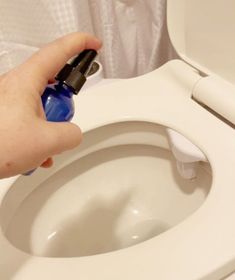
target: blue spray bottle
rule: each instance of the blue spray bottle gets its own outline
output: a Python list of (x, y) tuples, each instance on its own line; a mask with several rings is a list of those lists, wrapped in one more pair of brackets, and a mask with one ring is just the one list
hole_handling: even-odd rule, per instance
[(80, 90), (86, 81), (87, 74), (93, 61), (97, 54), (96, 50), (85, 50), (77, 56), (70, 64), (66, 64), (57, 75), (56, 78), (57, 82), (53, 84), (48, 86), (45, 90), (41, 98), (46, 117), (48, 121), (59, 122), (70, 121), (74, 115), (74, 111), (73, 94), (78, 94)]
[[(56, 82), (53, 84), (47, 86), (41, 98), (43, 107), (48, 121), (57, 122), (62, 122), (71, 120), (74, 114), (74, 109), (73, 94), (78, 94), (80, 90), (86, 81), (86, 78), (93, 61), (98, 53), (94, 50), (89, 49), (85, 50), (73, 59), (71, 63), (65, 65), (57, 75), (55, 78)], [(28, 175), (32, 174), (34, 170), (31, 170), (23, 175)]]

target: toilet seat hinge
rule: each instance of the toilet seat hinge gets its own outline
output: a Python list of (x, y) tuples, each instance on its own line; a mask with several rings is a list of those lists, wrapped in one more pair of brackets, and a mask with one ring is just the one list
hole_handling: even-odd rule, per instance
[(213, 113), (219, 117), (224, 121), (228, 123), (233, 126), (235, 125), (235, 86), (228, 82), (217, 76), (206, 76), (208, 77), (201, 78), (196, 84), (193, 90), (192, 97), (195, 100), (199, 103), (204, 105)]

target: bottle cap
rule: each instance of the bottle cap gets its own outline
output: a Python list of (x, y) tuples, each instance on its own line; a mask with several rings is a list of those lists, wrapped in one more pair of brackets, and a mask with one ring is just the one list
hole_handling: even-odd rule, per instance
[(91, 49), (86, 49), (73, 59), (71, 63), (65, 65), (56, 76), (56, 80), (62, 82), (68, 86), (73, 90), (74, 94), (78, 94), (78, 93), (84, 84), (86, 80), (87, 75), (94, 59), (95, 59), (97, 53), (95, 50)]

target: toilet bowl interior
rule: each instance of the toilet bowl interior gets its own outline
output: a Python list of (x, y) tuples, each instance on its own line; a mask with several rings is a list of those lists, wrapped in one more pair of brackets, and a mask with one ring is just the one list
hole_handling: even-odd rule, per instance
[(55, 166), (50, 170), (39, 170), (31, 177), (19, 177), (12, 186), (2, 202), (1, 219), (1, 226), (6, 237), (13, 245), (21, 250), (34, 255), (48, 257), (71, 257), (84, 256), (108, 252), (131, 246), (154, 237), (176, 225), (191, 215), (205, 200), (211, 185), (211, 174), (206, 163), (198, 164), (197, 177), (193, 180), (185, 180), (178, 174), (175, 159), (170, 150), (165, 127), (155, 124), (143, 122), (128, 122), (108, 125), (85, 133), (83, 143), (79, 148), (57, 157)]

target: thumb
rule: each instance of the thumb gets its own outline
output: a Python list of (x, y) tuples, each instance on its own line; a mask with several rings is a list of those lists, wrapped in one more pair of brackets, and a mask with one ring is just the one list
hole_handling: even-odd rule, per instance
[(47, 147), (44, 147), (47, 149), (49, 156), (61, 153), (67, 150), (72, 149), (78, 146), (80, 143), (82, 139), (82, 133), (80, 128), (76, 125), (72, 123), (68, 122), (46, 122), (48, 139), (47, 143)]

